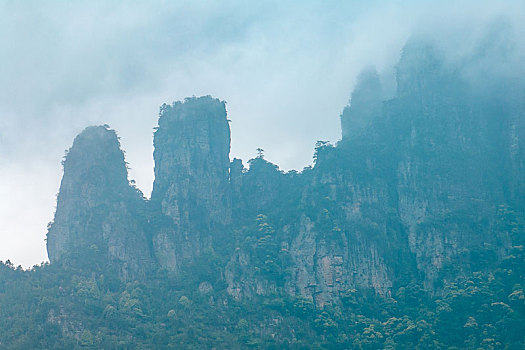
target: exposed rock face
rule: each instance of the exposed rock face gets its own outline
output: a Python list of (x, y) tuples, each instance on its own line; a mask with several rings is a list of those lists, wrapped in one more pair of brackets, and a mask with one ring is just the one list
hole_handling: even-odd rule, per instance
[[(412, 45), (405, 49), (398, 67), (398, 84), (399, 98), (388, 103), (385, 108), (387, 122), (397, 133), (391, 142), (399, 145), (395, 157), (394, 173), (397, 180), (398, 208), (400, 217), (409, 234), (409, 247), (416, 256), (418, 267), (424, 274), (427, 287), (434, 283), (441, 269), (445, 266), (462, 259), (477, 263), (474, 255), (496, 245), (503, 250), (509, 247), (510, 240), (508, 233), (497, 228), (499, 206), (509, 205), (515, 208), (524, 205), (522, 200), (515, 201), (518, 192), (505, 190), (509, 186), (518, 186), (524, 181), (510, 178), (510, 166), (512, 156), (507, 143), (511, 132), (513, 116), (510, 110), (521, 104), (524, 97), (502, 99), (497, 93), (491, 94), (489, 100), (481, 97), (472, 84), (479, 84), (466, 75), (466, 67), (475, 67), (479, 61), (483, 61), (486, 54), (482, 52), (466, 58), (461, 64), (446, 64), (438, 49), (427, 45)], [(455, 263), (457, 270), (468, 269), (465, 264)], [(487, 67), (480, 75), (490, 73), (491, 69)], [(513, 89), (504, 88), (509, 94), (513, 95)], [(502, 82), (495, 79), (493, 84), (498, 85)], [(506, 80), (511, 77), (499, 78)]]
[[(397, 269), (405, 269), (404, 275), (416, 276), (415, 264), (407, 245), (407, 238), (394, 209), (395, 201), (390, 192), (389, 185), (380, 172), (375, 171), (373, 157), (359, 159), (355, 165), (349, 161), (346, 149), (326, 146), (318, 150), (316, 167), (301, 174), (290, 173), (284, 174), (273, 165), (260, 158), (253, 161), (249, 171), (243, 174), (241, 190), (244, 199), (265, 189), (257, 201), (248, 201), (233, 213), (240, 211), (245, 215), (233, 215), (245, 219), (256, 213), (264, 213), (277, 224), (270, 235), (264, 235), (260, 227), (248, 230), (246, 242), (238, 247), (226, 268), (226, 279), (229, 285), (229, 292), (237, 298), (274, 294), (280, 291), (292, 295), (310, 298), (319, 308), (331, 302), (347, 290), (358, 288), (372, 288), (380, 295), (388, 296), (393, 283), (402, 280)], [(262, 188), (257, 192), (253, 187)]]
[[(431, 291), (438, 291), (443, 279), (496, 262), (510, 245), (509, 229), (501, 225), (502, 215), (510, 209), (517, 213), (525, 213), (525, 117), (525, 83), (498, 67), (493, 74), (485, 66), (486, 57), (495, 53), (489, 46), (457, 62), (447, 62), (444, 53), (435, 44), (415, 40), (406, 45), (397, 68), (397, 93), (393, 99), (383, 102), (380, 80), (376, 71), (370, 70), (361, 75), (351, 100), (341, 117), (343, 139), (335, 146), (319, 143), (316, 152), (316, 165), (301, 172), (284, 172), (261, 156), (249, 161), (247, 170), (240, 159), (229, 160), (230, 134), (224, 102), (209, 97), (191, 98), (161, 108), (159, 127), (155, 134), (155, 181), (151, 200), (146, 204), (128, 184), (124, 160), (114, 133), (102, 127), (88, 129), (77, 138), (67, 158), (55, 221), (48, 235), (49, 256), (53, 263), (70, 250), (95, 244), (111, 259), (122, 261), (135, 269), (150, 262), (176, 273), (193, 268), (198, 258), (206, 254), (219, 256), (220, 270), (216, 277), (227, 284), (226, 291), (236, 299), (282, 294), (308, 298), (318, 307), (337, 301), (340, 296), (356, 289), (370, 289), (383, 296), (389, 296), (393, 287), (413, 283), (421, 284)], [(480, 67), (492, 77), (497, 87), (478, 81), (472, 67)], [(198, 290), (204, 294), (220, 288), (207, 279), (200, 281)], [(146, 215), (134, 215), (141, 206), (147, 206)]]
[(152, 204), (161, 214), (170, 219), (169, 224), (162, 227), (153, 237), (153, 245), (161, 266), (175, 271), (183, 261), (190, 261), (222, 234), (231, 221), (231, 202), (229, 180), (230, 129), (226, 116), (225, 103), (207, 96), (198, 98), (189, 98), (182, 102), (177, 102), (170, 106), (164, 105), (161, 109), (158, 128), (154, 137), (155, 180), (151, 200)]
[(64, 172), (57, 203), (55, 218), (49, 229), (47, 240), (48, 254), (51, 262), (55, 262), (68, 255), (85, 253), (87, 249), (109, 261), (122, 264), (122, 273), (143, 274), (152, 267), (153, 261), (139, 215), (144, 203), (140, 192), (129, 185), (125, 161), (115, 132), (103, 126), (87, 128), (77, 136), (64, 161)]
[[(525, 174), (522, 170), (524, 129), (523, 124), (524, 82), (509, 75), (501, 75), (501, 67), (493, 69), (499, 74), (494, 82), (502, 91), (485, 92), (492, 86), (479, 87), (474, 85), (472, 66), (482, 66), (490, 47), (455, 64), (446, 61), (440, 49), (431, 43), (414, 40), (406, 45), (397, 68), (397, 96), (392, 100), (381, 102), (381, 87), (376, 73), (368, 70), (360, 77), (350, 105), (341, 116), (343, 139), (336, 147), (322, 146), (318, 149), (316, 166), (312, 171), (299, 174), (292, 183), (275, 192), (274, 188), (285, 182), (288, 174), (268, 175), (258, 179), (257, 183), (268, 183), (254, 210), (265, 214), (284, 225), (276, 228), (281, 243), (290, 259), (283, 289), (288, 294), (311, 298), (319, 308), (330, 302), (346, 291), (355, 288), (373, 288), (378, 294), (389, 296), (391, 286), (405, 284), (409, 281), (421, 282), (427, 290), (437, 291), (442, 280), (497, 261), (511, 244), (508, 230), (498, 226), (505, 208), (523, 213), (525, 193), (523, 189)], [(236, 297), (271, 294), (279, 287), (263, 280), (249, 268), (256, 265), (253, 249), (239, 248), (227, 268), (230, 293)], [(250, 169), (242, 179), (244, 198), (252, 192), (245, 183), (255, 169)], [(286, 198), (295, 198), (300, 208), (295, 213), (285, 204)], [(269, 195), (274, 208), (261, 206)], [(492, 70), (485, 67), (483, 73), (493, 75)]]

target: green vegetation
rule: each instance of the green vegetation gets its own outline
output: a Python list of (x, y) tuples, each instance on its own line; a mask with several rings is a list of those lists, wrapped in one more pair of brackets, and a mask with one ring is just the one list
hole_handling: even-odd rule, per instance
[[(0, 349), (141, 349), (146, 348), (173, 349), (232, 348), (301, 349), (368, 349), (427, 348), (448, 349), (460, 348), (485, 349), (522, 349), (525, 345), (525, 240), (514, 218), (504, 224), (513, 234), (513, 247), (496, 269), (478, 271), (448, 282), (434, 295), (430, 295), (419, 285), (414, 283), (395, 288), (390, 297), (379, 297), (369, 290), (349, 289), (340, 294), (338, 302), (317, 309), (309, 298), (295, 298), (279, 293), (237, 301), (228, 295), (225, 284), (220, 278), (210, 279), (216, 272), (211, 267), (215, 258), (210, 255), (191, 267), (192, 273), (175, 277), (162, 270), (144, 281), (121, 280), (117, 272), (96, 263), (97, 255), (84, 255), (81, 265), (71, 260), (66, 264), (43, 264), (26, 271), (7, 262), (0, 265)], [(279, 280), (281, 265), (272, 237), (276, 233), (263, 214), (256, 218), (256, 236), (251, 243), (256, 266), (267, 278)], [(209, 288), (198, 288), (202, 278), (209, 278)], [(511, 214), (502, 207), (502, 217), (508, 219)]]
[(487, 99), (476, 96), (465, 79), (472, 73), (464, 68), (483, 61), (483, 52), (448, 68), (438, 52), (424, 43), (412, 42), (403, 51), (397, 69), (397, 92), (394, 98), (382, 102), (379, 76), (372, 71), (364, 75), (353, 94), (353, 102), (342, 114), (343, 139), (334, 146), (323, 140), (316, 143), (313, 167), (285, 173), (266, 159), (260, 147), (246, 170), (239, 158), (230, 162), (230, 132), (224, 102), (206, 95), (163, 106), (154, 139), (155, 179), (151, 199), (145, 200), (136, 187), (129, 186), (124, 158), (115, 133), (105, 127), (89, 127), (77, 137), (64, 162), (64, 173), (54, 222), (49, 227), (47, 243), (51, 263), (25, 271), (7, 262), (0, 265), (0, 349), (15, 349), (513, 349), (525, 349), (525, 203), (523, 129), (518, 117), (523, 109), (524, 93), (502, 77), (500, 95), (487, 90)]

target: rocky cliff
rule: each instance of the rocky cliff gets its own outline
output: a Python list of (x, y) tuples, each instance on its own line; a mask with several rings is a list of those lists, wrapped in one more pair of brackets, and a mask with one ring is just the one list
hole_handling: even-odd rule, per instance
[(160, 266), (175, 271), (182, 265), (192, 262), (202, 251), (213, 247), (213, 243), (222, 240), (231, 222), (231, 194), (229, 182), (229, 174), (230, 130), (226, 115), (225, 103), (209, 97), (187, 98), (184, 102), (177, 102), (170, 106), (166, 105), (162, 106), (158, 126), (154, 136), (155, 179), (151, 199), (152, 209), (160, 216), (155, 219), (166, 223), (153, 232), (152, 243)]
[[(473, 74), (473, 67), (479, 67), (491, 52), (492, 41), (480, 43), (480, 48), (460, 61), (449, 62), (444, 51), (434, 42), (413, 39), (404, 49), (397, 70), (397, 92), (393, 99), (381, 102), (382, 90), (380, 80), (375, 70), (367, 70), (359, 78), (349, 106), (345, 108), (341, 117), (343, 139), (335, 147), (322, 143), (318, 144), (315, 168), (296, 175), (267, 171), (263, 179), (259, 179), (261, 196), (253, 205), (276, 222), (277, 246), (283, 247), (278, 255), (287, 264), (284, 275), (274, 279), (285, 279), (284, 293), (311, 298), (319, 308), (355, 288), (371, 288), (380, 295), (388, 296), (392, 287), (415, 281), (429, 291), (437, 292), (445, 280), (497, 263), (512, 246), (509, 230), (500, 226), (504, 211), (524, 212), (523, 172), (519, 169), (523, 160), (523, 108), (525, 84), (513, 74), (502, 74), (500, 67), (484, 67), (484, 71)], [(259, 243), (254, 241), (253, 246), (236, 251), (227, 269), (231, 293), (237, 297), (273, 293), (278, 286), (250, 271), (259, 268), (254, 258)], [(254, 178), (263, 171), (252, 166), (244, 175), (241, 193), (247, 198), (254, 190), (245, 182), (250, 176)], [(496, 72), (492, 82), (482, 87), (477, 76)], [(296, 177), (290, 184), (280, 187), (291, 176)], [(273, 204), (263, 207), (267, 195)], [(493, 91), (493, 84), (502, 90)]]
[(57, 201), (57, 207), (54, 220), (50, 225), (47, 237), (47, 246), (50, 263), (66, 260), (69, 264), (72, 259), (84, 263), (82, 256), (93, 256), (104, 263), (110, 262), (120, 266), (123, 275), (142, 276), (153, 267), (154, 261), (140, 216), (144, 203), (141, 193), (129, 184), (124, 156), (115, 132), (106, 126), (87, 127), (76, 137), (63, 162), (64, 172)]
[[(443, 281), (471, 270), (487, 267), (497, 262), (512, 245), (509, 228), (501, 224), (505, 212), (524, 213), (525, 209), (524, 131), (525, 89), (524, 79), (497, 69), (485, 69), (486, 60), (497, 61), (490, 44), (481, 41), (478, 51), (452, 62), (437, 43), (414, 39), (405, 46), (397, 67), (397, 92), (392, 100), (383, 100), (380, 78), (374, 70), (365, 71), (360, 77), (350, 103), (341, 116), (343, 139), (336, 145), (321, 142), (316, 146), (315, 167), (286, 173), (260, 156), (249, 161), (247, 169), (239, 159), (229, 160), (230, 134), (224, 102), (208, 97), (191, 98), (161, 107), (159, 125), (154, 138), (155, 180), (151, 200), (146, 201), (128, 184), (124, 160), (115, 133), (103, 127), (90, 127), (78, 136), (64, 162), (64, 173), (55, 219), (48, 233), (48, 252), (52, 262), (60, 261), (67, 253), (95, 245), (105, 258), (125, 265), (129, 271), (164, 269), (176, 274), (193, 272), (200, 257), (215, 257), (215, 280), (225, 284), (227, 293), (235, 299), (248, 299), (260, 295), (284, 295), (308, 298), (318, 307), (335, 302), (357, 289), (369, 290), (388, 298), (393, 288), (413, 283), (419, 284), (429, 291), (438, 293)], [(478, 77), (493, 72), (491, 83)], [(200, 284), (215, 288), (207, 279)]]

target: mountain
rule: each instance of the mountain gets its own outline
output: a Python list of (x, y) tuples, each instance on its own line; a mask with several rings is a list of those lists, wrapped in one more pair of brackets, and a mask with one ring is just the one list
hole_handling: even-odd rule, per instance
[[(147, 199), (128, 181), (126, 165), (116, 133), (107, 126), (87, 127), (75, 140), (64, 161), (64, 171), (54, 220), (49, 226), (47, 245), (50, 264), (26, 272), (5, 263), (0, 274), (6, 282), (0, 292), (0, 312), (3, 316), (3, 329), (41, 320), (45, 325), (33, 331), (42, 339), (35, 343), (25, 330), (0, 336), (0, 350), (16, 339), (20, 347), (63, 348), (85, 347), (126, 348), (156, 347), (211, 348), (520, 348), (525, 345), (524, 261), (525, 225), (525, 74), (515, 62), (512, 47), (490, 37), (512, 38), (506, 26), (496, 27), (470, 53), (454, 58), (440, 42), (413, 37), (405, 46), (396, 69), (397, 90), (393, 98), (385, 99), (381, 76), (370, 68), (361, 73), (349, 104), (341, 115), (342, 139), (335, 145), (322, 141), (317, 142), (313, 167), (284, 173), (261, 154), (244, 165), (241, 159), (230, 160), (230, 130), (224, 102), (209, 96), (194, 97), (162, 106), (154, 138), (155, 179), (151, 199)], [(24, 318), (15, 316), (16, 305), (2, 308), (15, 297), (12, 291), (20, 291), (34, 309)]]
[(97, 258), (109, 263), (115, 263), (121, 265), (124, 273), (143, 273), (155, 262), (152, 258), (144, 228), (144, 224), (137, 213), (145, 204), (140, 192), (129, 185), (126, 165), (116, 133), (104, 126), (87, 127), (81, 134), (77, 136), (63, 163), (64, 173), (57, 201), (57, 207), (54, 222), (50, 225), (47, 237), (48, 255), (51, 262), (67, 259), (81, 258), (86, 254), (95, 254)]

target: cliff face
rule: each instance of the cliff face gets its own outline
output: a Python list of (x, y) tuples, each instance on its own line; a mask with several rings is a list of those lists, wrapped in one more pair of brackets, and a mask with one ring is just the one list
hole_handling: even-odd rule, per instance
[(54, 222), (50, 225), (47, 237), (47, 246), (49, 258), (52, 263), (68, 258), (80, 258), (86, 255), (94, 255), (99, 259), (122, 265), (122, 275), (144, 275), (154, 264), (139, 215), (144, 204), (141, 193), (129, 185), (125, 161), (115, 132), (103, 126), (87, 128), (77, 136), (63, 163), (64, 167), (64, 175), (61, 183)]
[[(309, 298), (318, 308), (333, 302), (357, 289), (369, 289), (387, 298), (393, 287), (416, 283), (433, 292), (439, 291), (442, 281), (473, 269), (490, 268), (512, 244), (509, 228), (501, 224), (505, 212), (525, 213), (524, 121), (525, 99), (525, 82), (495, 68), (494, 85), (485, 85), (473, 67), (483, 67), (493, 51), (488, 43), (463, 60), (449, 62), (440, 48), (432, 43), (414, 40), (405, 47), (397, 68), (397, 93), (392, 100), (383, 101), (380, 80), (376, 72), (370, 69), (360, 77), (350, 103), (341, 116), (343, 139), (336, 145), (318, 143), (315, 166), (300, 172), (284, 172), (261, 156), (249, 161), (247, 170), (239, 159), (229, 160), (230, 134), (224, 102), (209, 97), (191, 98), (162, 107), (154, 142), (155, 180), (151, 200), (146, 203), (128, 183), (124, 161), (114, 133), (102, 127), (89, 128), (78, 136), (64, 164), (64, 173), (55, 220), (48, 233), (48, 251), (52, 262), (58, 261), (66, 252), (95, 244), (110, 259), (117, 259), (139, 271), (144, 263), (179, 273), (192, 270), (200, 256), (221, 256), (214, 262), (220, 266), (216, 279), (226, 283), (226, 292), (236, 299), (251, 298), (258, 295), (285, 295)], [(146, 208), (141, 215), (134, 215), (135, 208)]]
[[(385, 104), (384, 115), (387, 124), (396, 133), (385, 137), (398, 147), (394, 153), (393, 174), (397, 182), (396, 187), (399, 216), (408, 232), (410, 250), (416, 255), (418, 268), (425, 273), (425, 283), (430, 287), (443, 267), (455, 265), (454, 269), (468, 271), (470, 267), (485, 263), (479, 257), (491, 251), (491, 260), (496, 260), (511, 244), (508, 232), (498, 227), (502, 207), (523, 208), (523, 192), (519, 188), (523, 182), (512, 175), (513, 155), (508, 143), (515, 127), (514, 109), (524, 103), (523, 82), (519, 84), (521, 92), (519, 98), (514, 90), (517, 86), (511, 87), (502, 82), (514, 80), (511, 76), (501, 76), (493, 80), (489, 85), (500, 86), (501, 91), (482, 98), (479, 91), (493, 88), (483, 85), (479, 78), (473, 79), (471, 69), (487, 58), (487, 53), (495, 43), (484, 43), (481, 50), (455, 64), (448, 64), (436, 48), (414, 43), (406, 47), (398, 67), (398, 98)], [(485, 67), (483, 72), (479, 71), (476, 75), (490, 74), (494, 67)], [(523, 128), (518, 138), (523, 143)]]
[[(493, 57), (495, 40), (481, 43), (479, 50), (457, 62), (449, 62), (440, 48), (431, 42), (412, 40), (405, 48), (397, 68), (397, 94), (393, 99), (381, 102), (381, 87), (377, 73), (370, 69), (360, 76), (350, 104), (341, 115), (343, 140), (335, 147), (323, 144), (318, 148), (316, 165), (313, 170), (299, 174), (285, 190), (274, 190), (286, 180), (287, 174), (266, 174), (258, 183), (267, 182), (256, 208), (276, 222), (276, 246), (282, 247), (277, 260), (287, 262), (273, 272), (285, 271), (278, 278), (257, 274), (264, 261), (257, 262), (258, 241), (247, 247), (239, 247), (227, 268), (230, 293), (238, 298), (272, 294), (281, 287), (275, 281), (286, 280), (281, 288), (285, 293), (310, 298), (319, 308), (356, 288), (370, 288), (380, 295), (388, 296), (392, 287), (415, 281), (431, 292), (437, 292), (444, 280), (482, 268), (489, 268), (512, 247), (511, 231), (501, 225), (505, 211), (524, 212), (523, 171), (519, 170), (523, 161), (523, 104), (525, 100), (523, 79), (516, 79), (514, 74), (505, 74), (501, 67), (486, 67), (485, 62), (502, 62)], [(251, 168), (242, 179), (241, 199), (252, 192), (245, 182), (259, 171)], [(273, 208), (260, 206), (271, 193), (278, 193), (277, 198), (271, 197)], [(484, 73), (492, 77), (490, 83), (480, 78)], [(294, 204), (285, 204), (286, 198), (296, 198)], [(483, 67), (483, 71), (474, 72), (474, 67)]]
[(155, 180), (151, 200), (152, 207), (162, 216), (167, 219), (165, 224), (153, 233), (153, 246), (161, 266), (176, 271), (180, 265), (191, 261), (205, 249), (211, 247), (214, 240), (220, 240), (226, 228), (231, 222), (231, 198), (229, 182), (229, 173), (230, 129), (226, 116), (225, 103), (211, 97), (187, 98), (184, 102), (177, 102), (170, 106), (164, 105), (161, 109), (158, 128), (154, 136)]

